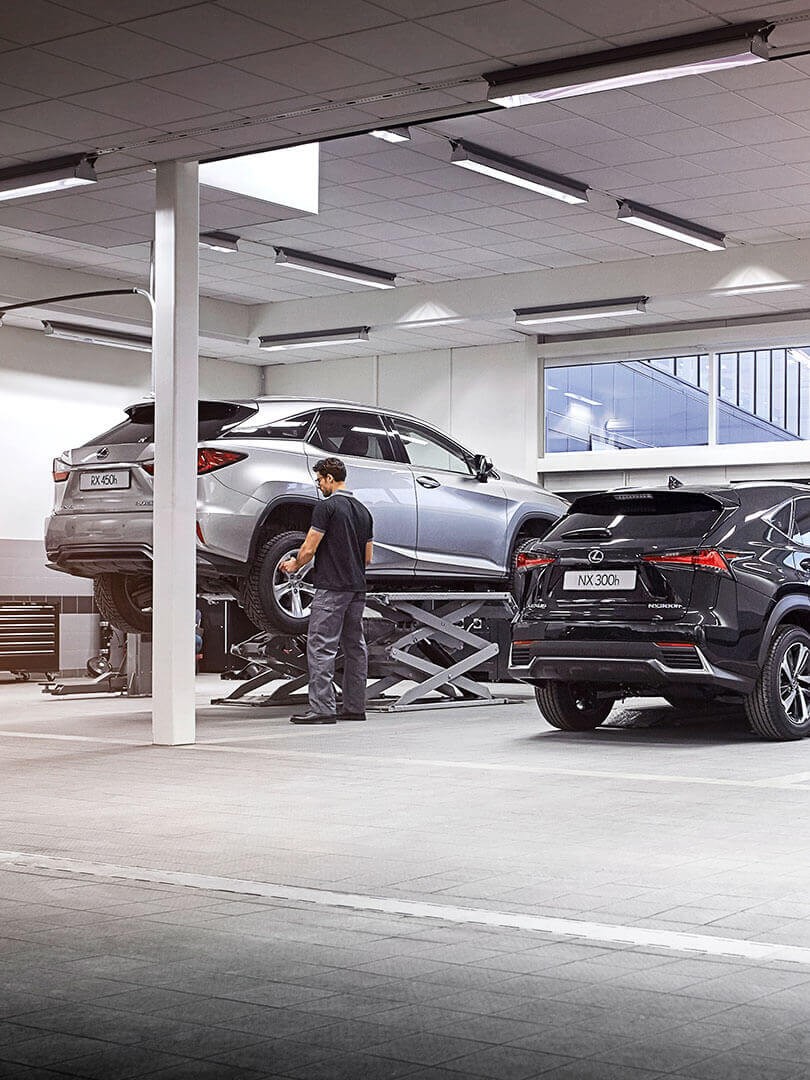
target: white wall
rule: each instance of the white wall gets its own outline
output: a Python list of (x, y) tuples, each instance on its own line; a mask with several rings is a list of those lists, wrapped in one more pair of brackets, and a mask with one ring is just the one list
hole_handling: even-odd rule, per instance
[[(5, 326), (0, 333), (0, 462), (0, 539), (42, 539), (44, 519), (52, 503), (51, 460), (65, 449), (73, 447), (122, 420), (122, 407), (142, 398), (150, 389), (150, 361), (149, 354), (49, 339), (39, 332)], [(201, 394), (211, 396), (253, 397), (261, 390), (261, 368), (205, 358), (200, 363)]]
[(519, 343), (327, 361), (274, 365), (266, 368), (265, 389), (266, 394), (304, 394), (310, 396), (332, 396), (367, 404), (378, 405), (415, 415), (446, 431), (471, 450), (488, 454), (501, 469), (532, 479), (536, 478), (537, 446), (537, 357), (533, 338)]

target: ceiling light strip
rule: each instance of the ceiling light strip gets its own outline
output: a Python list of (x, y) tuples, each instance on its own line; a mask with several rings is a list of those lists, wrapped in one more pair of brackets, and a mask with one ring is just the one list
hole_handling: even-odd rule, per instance
[(709, 251), (717, 251), (725, 249), (725, 234), (677, 217), (647, 206), (624, 200), (618, 204), (617, 219)]
[(212, 231), (199, 234), (199, 246), (218, 252), (231, 253), (239, 251), (239, 245), (240, 236), (222, 231)]
[(358, 326), (299, 333), (259, 336), (259, 348), (268, 351), (336, 345), (358, 342), (365, 342), (369, 340), (370, 326)]
[(359, 284), (378, 289), (390, 289), (396, 286), (396, 274), (288, 248), (275, 247), (275, 265)]
[(484, 74), (490, 86), (487, 99), (506, 108), (634, 86), (764, 62), (770, 58), (767, 37), (773, 26), (760, 21), (612, 49)]
[(646, 313), (647, 296), (637, 296), (598, 301), (590, 301), (577, 304), (565, 304), (540, 307), (514, 309), (515, 321), (522, 325), (538, 325), (613, 317), (632, 316)]
[(384, 129), (376, 129), (369, 132), (369, 135), (381, 140), (391, 143), (400, 143), (410, 141), (411, 137), (409, 127), (405, 126), (397, 126)]
[(152, 346), (151, 337), (80, 324), (56, 322), (48, 320), (41, 324), (46, 335), (55, 339), (89, 344), (109, 346), (138, 351), (151, 352)]
[(451, 141), (452, 151), (451, 162), (455, 165), (538, 193), (571, 204), (588, 202), (588, 186), (570, 178), (538, 168), (520, 160), (505, 156), (469, 142), (458, 140)]
[(0, 170), (0, 201), (4, 201), (97, 183), (98, 179), (94, 167), (95, 158), (84, 156), (74, 156), (22, 165)]

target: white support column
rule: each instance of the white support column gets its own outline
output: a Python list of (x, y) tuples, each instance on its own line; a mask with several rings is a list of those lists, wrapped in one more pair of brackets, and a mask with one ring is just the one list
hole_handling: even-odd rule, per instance
[(194, 622), (196, 602), (196, 491), (199, 309), (198, 272), (199, 201), (197, 163), (166, 162), (157, 165), (154, 265), (155, 308), (153, 331), (153, 372), (156, 401), (155, 444), (153, 678), (153, 743), (164, 745), (188, 744), (195, 742), (194, 655)]

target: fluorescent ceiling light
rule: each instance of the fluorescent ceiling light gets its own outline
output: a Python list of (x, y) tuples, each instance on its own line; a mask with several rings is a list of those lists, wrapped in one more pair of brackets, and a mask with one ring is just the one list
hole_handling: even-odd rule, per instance
[(259, 348), (269, 351), (274, 351), (297, 348), (306, 348), (335, 345), (347, 343), (368, 341), (370, 327), (365, 326), (299, 333), (263, 336), (259, 337)]
[(705, 250), (714, 251), (725, 249), (725, 234), (665, 213), (656, 209), (627, 201), (620, 201), (617, 218), (645, 229), (676, 239)]
[(410, 129), (406, 126), (399, 126), (385, 129), (376, 129), (369, 132), (370, 136), (392, 143), (397, 143), (410, 141)]
[(28, 164), (0, 170), (0, 200), (8, 200), (97, 183), (98, 179), (93, 166), (95, 158), (75, 157), (55, 159), (34, 164)]
[(43, 327), (45, 334), (56, 339), (92, 344), (110, 346), (138, 351), (151, 352), (152, 346), (151, 337), (78, 324), (43, 321)]
[(310, 143), (305, 145), (230, 158), (213, 162), (202, 163), (199, 168), (199, 183), (230, 191), (244, 196), (311, 213), (318, 213), (319, 165), (319, 143)]
[(371, 268), (328, 258), (297, 250), (277, 247), (275, 251), (275, 265), (381, 289), (390, 289), (395, 287), (396, 275)]
[(238, 252), (238, 248), (239, 236), (230, 233), (219, 231), (212, 231), (199, 234), (199, 246), (207, 248), (219, 252)]
[(542, 170), (519, 160), (504, 156), (474, 144), (461, 141), (452, 141), (452, 163), (466, 169), (569, 203), (583, 203), (588, 201), (588, 186), (555, 173)]
[(490, 84), (489, 100), (506, 108), (622, 88), (698, 74), (711, 74), (715, 71), (768, 61), (769, 53), (766, 38), (773, 26), (760, 22), (724, 27), (710, 31), (643, 43), (488, 73), (484, 76)]
[(525, 325), (535, 325), (641, 314), (646, 313), (646, 304), (649, 298), (645, 296), (637, 296), (598, 301), (590, 301), (577, 304), (565, 304), (542, 307), (515, 309), (515, 322)]

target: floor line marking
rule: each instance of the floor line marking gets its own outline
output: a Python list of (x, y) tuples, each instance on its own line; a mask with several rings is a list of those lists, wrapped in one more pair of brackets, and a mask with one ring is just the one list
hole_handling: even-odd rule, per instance
[(0, 851), (0, 869), (23, 872), (30, 869), (49, 870), (100, 878), (142, 882), (308, 903), (316, 905), (440, 920), (458, 924), (473, 924), (522, 930), (599, 942), (607, 942), (635, 947), (667, 948), (675, 951), (767, 961), (790, 961), (810, 966), (810, 948), (767, 942), (609, 924), (414, 901), (210, 875), (203, 875), (133, 866), (90, 862), (23, 852)]
[[(456, 770), (515, 773), (531, 775), (568, 776), (611, 780), (730, 787), (746, 789), (766, 789), (808, 792), (810, 788), (799, 786), (802, 781), (810, 780), (810, 773), (749, 780), (709, 777), (587, 769), (575, 769), (549, 765), (488, 762), (394, 756), (379, 756), (298, 750), (281, 750), (273, 748), (222, 745), (218, 740), (169, 747), (159, 745), (157, 749), (282, 757), (292, 760), (300, 759), (361, 764), (415, 766)], [(71, 741), (152, 749), (155, 743), (77, 735), (11, 731), (0, 730), (0, 737), (62, 741)], [(256, 739), (279, 740), (305, 736), (303, 732), (274, 732), (263, 736), (242, 736), (241, 739)], [(324, 736), (334, 731), (325, 727), (318, 734)], [(240, 742), (240, 735), (231, 736), (234, 742)]]

